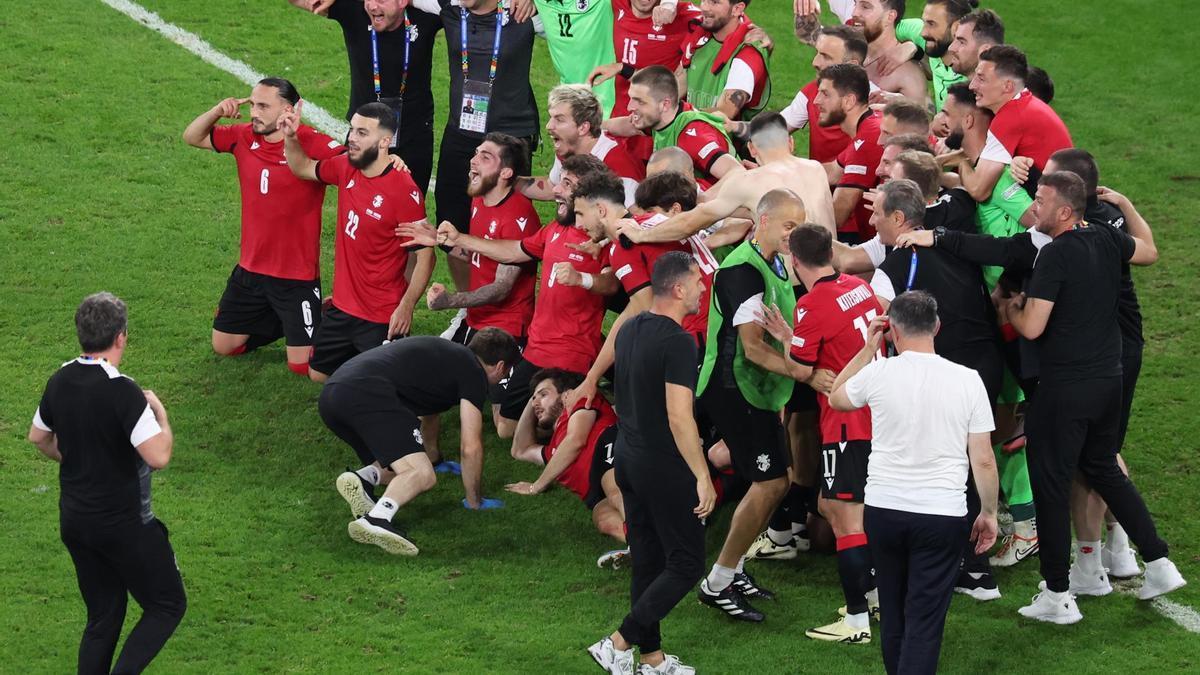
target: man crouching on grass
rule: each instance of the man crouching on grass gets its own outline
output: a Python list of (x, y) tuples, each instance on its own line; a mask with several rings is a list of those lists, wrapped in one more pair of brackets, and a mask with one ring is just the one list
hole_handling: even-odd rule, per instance
[[(466, 495), (462, 505), (471, 510), (500, 508), (502, 502), (481, 495), (483, 407), (489, 387), (498, 383), (520, 357), (515, 339), (501, 329), (487, 328), (478, 332), (466, 347), (437, 337), (411, 337), (377, 347), (350, 359), (331, 376), (320, 394), (319, 413), (330, 430), (353, 448), (365, 465), (356, 471), (342, 473), (335, 482), (339, 493), (347, 500), (356, 519), (348, 524), (349, 537), (360, 543), (373, 544), (392, 554), (414, 556), (419, 550), (403, 529), (393, 519), (398, 509), (435, 485), (437, 476), (424, 448), (419, 417), (439, 414), (457, 405), (460, 412), (462, 479)], [(375, 502), (374, 487), (385, 483), (384, 497)]]

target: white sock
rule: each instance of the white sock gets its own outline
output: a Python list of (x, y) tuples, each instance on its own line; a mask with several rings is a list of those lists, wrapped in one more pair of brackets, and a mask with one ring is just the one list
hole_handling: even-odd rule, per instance
[(867, 612), (861, 612), (863, 613), (847, 614), (845, 618), (846, 624), (853, 628), (860, 629), (867, 628), (869, 625), (869, 617)]
[(1076, 563), (1081, 570), (1088, 573), (1098, 573), (1102, 569), (1100, 557), (1100, 541), (1076, 541)]
[(714, 564), (710, 573), (707, 577), (708, 586), (709, 590), (715, 593), (719, 593), (725, 589), (731, 584), (736, 571), (734, 568), (724, 567), (718, 564)]
[(879, 602), (878, 596), (878, 592), (877, 588), (873, 588), (865, 593), (866, 598), (869, 606), (878, 606)]
[(800, 522), (792, 522), (792, 534), (795, 536), (799, 536), (803, 538), (808, 538), (808, 535), (806, 523)]
[(368, 515), (374, 518), (378, 518), (386, 520), (390, 522), (396, 513), (399, 506), (391, 499), (384, 497), (377, 502)]
[(380, 479), (380, 472), (378, 468), (373, 465), (368, 465), (361, 468), (355, 472), (359, 477), (373, 486), (378, 486)]
[(1123, 528), (1119, 523), (1115, 522), (1108, 525), (1107, 538), (1107, 547), (1109, 551), (1114, 553), (1123, 552), (1129, 548), (1129, 539), (1127, 534)]
[(1021, 521), (1015, 521), (1013, 525), (1015, 534), (1025, 539), (1037, 538), (1036, 521), (1032, 519)]
[(793, 536), (792, 530), (782, 531), (769, 528), (768, 527), (767, 534), (772, 543), (778, 546), (784, 546), (790, 544)]
[(744, 572), (744, 564), (746, 560), (745, 555), (739, 559), (739, 560), (734, 569), (735, 573), (739, 573), (739, 574)]

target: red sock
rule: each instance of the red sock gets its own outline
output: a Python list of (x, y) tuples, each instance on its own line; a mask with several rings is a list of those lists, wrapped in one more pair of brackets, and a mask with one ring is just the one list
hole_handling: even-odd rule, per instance
[(309, 365), (307, 361), (303, 363), (294, 363), (289, 361), (286, 366), (294, 373), (303, 377), (307, 378), (309, 374)]
[(844, 550), (860, 546), (866, 546), (868, 542), (867, 537), (865, 533), (858, 533), (836, 538), (836, 550), (840, 552)]
[(228, 353), (228, 356), (237, 356), (242, 354), (246, 352), (247, 348), (245, 342)]

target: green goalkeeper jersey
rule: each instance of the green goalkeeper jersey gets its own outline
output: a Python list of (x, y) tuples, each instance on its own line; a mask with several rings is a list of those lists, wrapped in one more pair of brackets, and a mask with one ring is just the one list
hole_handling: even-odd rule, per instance
[[(614, 19), (611, 0), (533, 0), (543, 23), (551, 57), (562, 83), (584, 84), (595, 67), (616, 62), (613, 40)], [(615, 84), (612, 78), (594, 90), (606, 115), (615, 103)]]

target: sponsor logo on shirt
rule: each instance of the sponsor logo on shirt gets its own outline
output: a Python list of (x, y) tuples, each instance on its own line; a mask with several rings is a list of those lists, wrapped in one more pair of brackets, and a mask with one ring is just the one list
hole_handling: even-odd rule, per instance
[(798, 308), (795, 313), (795, 318), (794, 323), (799, 324), (803, 320), (807, 313), (807, 308)]
[(701, 159), (705, 159), (711, 154), (715, 151), (721, 150), (716, 142), (710, 142), (702, 148), (698, 154)]
[(844, 173), (848, 175), (852, 174), (863, 175), (867, 175), (867, 167), (864, 165), (847, 165), (844, 170)]
[(693, 137), (697, 136), (697, 132), (695, 128), (689, 128), (685, 130), (685, 134)]
[(650, 33), (646, 35), (647, 40), (652, 41), (664, 42), (667, 41), (667, 36), (657, 32), (662, 30), (661, 26), (655, 25), (652, 29), (657, 33)]
[(615, 276), (620, 280), (625, 276), (632, 272), (632, 268), (630, 264), (626, 264), (621, 267), (615, 272)]
[(415, 203), (420, 203), (420, 192), (418, 191), (412, 191), (410, 194)]
[(257, 141), (253, 141), (251, 146), (250, 149), (253, 150), (257, 150), (260, 146), (260, 145)]
[(1012, 199), (1015, 195), (1024, 190), (1024, 187), (1020, 184), (1015, 183), (1002, 192), (1002, 198), (1007, 201)]
[(334, 149), (338, 147), (339, 143), (335, 140), (330, 140), (327, 146), (330, 149)]
[(624, 10), (620, 8), (617, 18), (617, 22), (619, 22), (624, 19), (625, 14)]
[(352, 189), (355, 185), (355, 180), (351, 179), (346, 186), (346, 189)]
[(523, 231), (525, 230), (528, 220), (527, 218), (516, 218), (516, 222), (520, 230)]
[(805, 345), (805, 339), (794, 335), (791, 339), (792, 346), (799, 348), (803, 348)]
[(864, 143), (864, 139), (856, 139), (853, 144), (855, 149), (855, 150), (859, 150), (863, 144)]
[(579, 262), (581, 263), (585, 261), (584, 255), (576, 252), (571, 252), (573, 253), (569, 253), (567, 257), (569, 261)]
[(383, 196), (378, 194), (373, 197), (372, 204), (376, 209), (382, 206), (383, 200)]
[(369, 208), (368, 207), (365, 211), (367, 215), (377, 220), (382, 220), (382, 215), (375, 211)]

